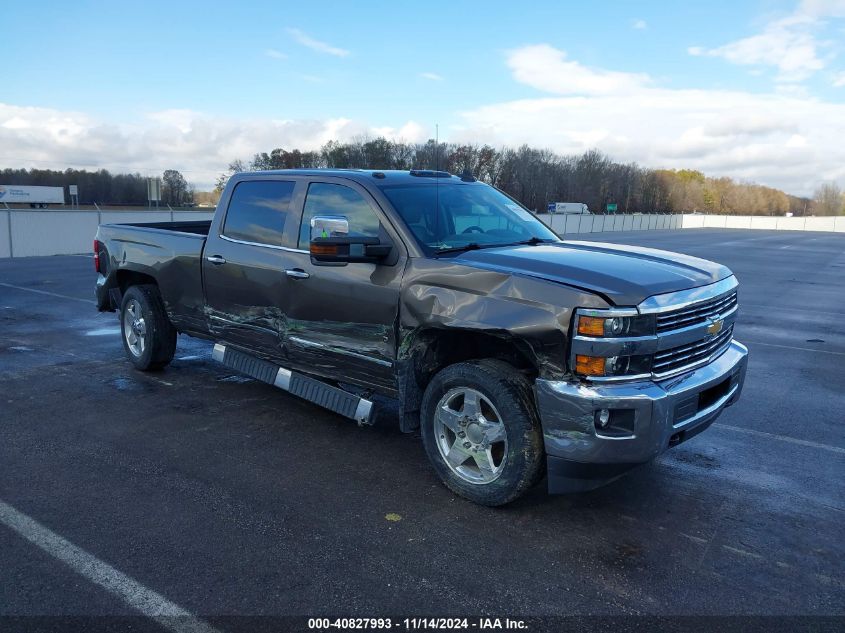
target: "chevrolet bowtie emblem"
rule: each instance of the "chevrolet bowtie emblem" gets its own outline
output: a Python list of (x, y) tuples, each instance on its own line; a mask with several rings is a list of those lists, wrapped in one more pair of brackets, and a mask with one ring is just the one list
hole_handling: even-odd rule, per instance
[(706, 330), (709, 336), (713, 336), (717, 335), (722, 329), (724, 321), (722, 319), (712, 320), (712, 319)]

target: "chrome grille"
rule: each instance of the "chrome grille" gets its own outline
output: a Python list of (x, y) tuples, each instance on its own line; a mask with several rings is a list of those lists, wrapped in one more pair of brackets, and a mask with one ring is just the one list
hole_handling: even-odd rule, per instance
[(737, 305), (737, 292), (735, 290), (728, 294), (676, 310), (657, 315), (657, 332), (661, 333), (706, 322), (711, 317), (715, 317), (727, 313)]
[(704, 339), (688, 344), (655, 353), (652, 371), (654, 375), (660, 376), (707, 361), (725, 350), (731, 342), (733, 330), (733, 324), (725, 330), (713, 338)]

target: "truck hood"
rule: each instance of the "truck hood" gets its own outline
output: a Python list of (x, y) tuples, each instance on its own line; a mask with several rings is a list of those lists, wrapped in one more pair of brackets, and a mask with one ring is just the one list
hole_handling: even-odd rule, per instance
[(599, 294), (616, 306), (634, 306), (653, 295), (683, 290), (714, 283), (731, 275), (731, 271), (724, 266), (707, 260), (661, 250), (606, 243), (568, 241), (559, 243), (491, 248), (465, 252), (456, 257), (455, 261), (476, 268), (525, 275), (567, 285)]

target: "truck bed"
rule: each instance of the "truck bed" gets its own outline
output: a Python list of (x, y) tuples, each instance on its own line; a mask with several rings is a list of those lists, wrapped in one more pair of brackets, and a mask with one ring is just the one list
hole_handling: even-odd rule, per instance
[(211, 221), (184, 221), (180, 222), (137, 223), (115, 223), (99, 225), (96, 239), (103, 244), (107, 259), (102, 263), (105, 274), (98, 282), (98, 307), (102, 310), (110, 310), (115, 307), (108, 294), (109, 289), (120, 286), (121, 274), (141, 274), (156, 280), (170, 318), (179, 329), (202, 333), (206, 327), (204, 308), (201, 261), (205, 240), (210, 230)]
[(211, 224), (211, 220), (202, 220), (200, 221), (164, 222), (146, 223), (120, 223), (116, 226), (128, 226), (161, 230), (207, 236), (209, 232)]

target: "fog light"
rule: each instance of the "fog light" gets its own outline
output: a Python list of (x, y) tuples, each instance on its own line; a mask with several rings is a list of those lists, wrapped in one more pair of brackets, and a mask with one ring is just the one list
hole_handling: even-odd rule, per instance
[(596, 424), (601, 428), (605, 428), (608, 424), (610, 420), (610, 411), (607, 409), (602, 409), (597, 411), (595, 416), (596, 420)]
[(576, 355), (576, 373), (587, 376), (602, 376), (605, 374), (606, 358), (583, 355)]

